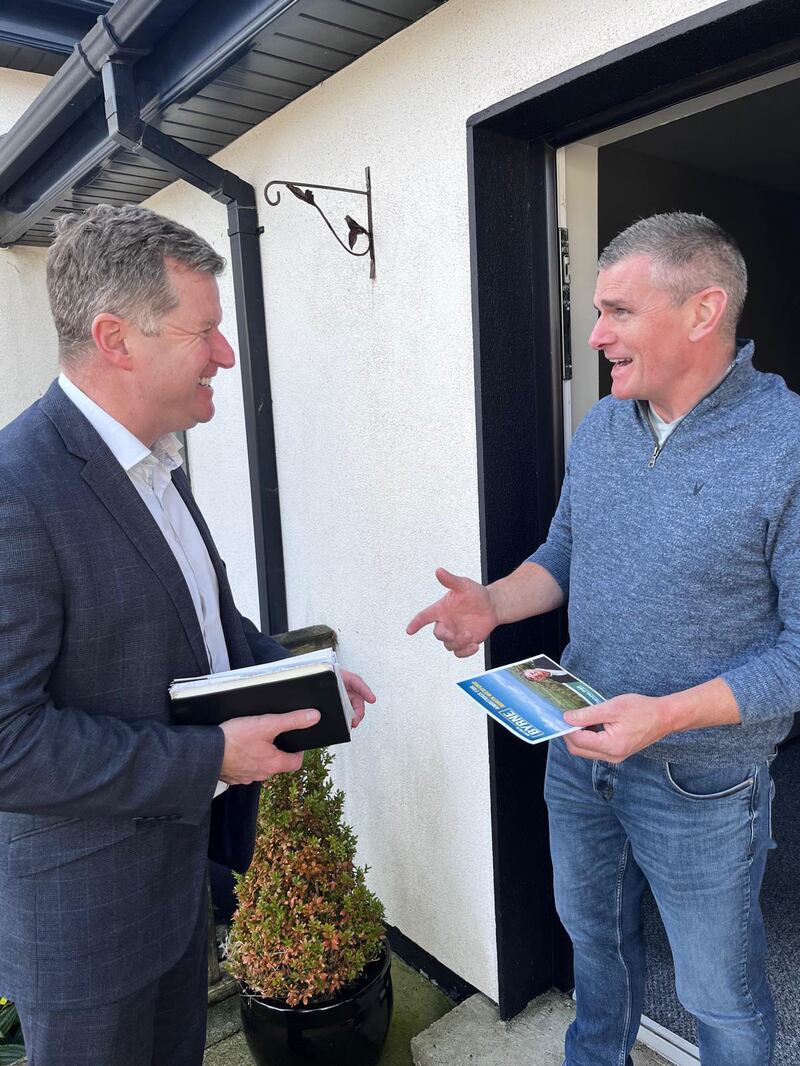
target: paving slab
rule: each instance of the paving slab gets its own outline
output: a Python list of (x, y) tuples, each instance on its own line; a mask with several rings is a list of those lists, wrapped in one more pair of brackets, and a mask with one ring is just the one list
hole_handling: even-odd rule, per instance
[(217, 1045), (241, 1030), (241, 1022), (238, 993), (218, 1002), (209, 1008), (207, 1022), (206, 1049)]
[[(563, 1062), (563, 1046), (566, 1029), (574, 1017), (575, 1010), (572, 998), (552, 990), (534, 1001), (510, 1022), (500, 1022), (497, 1006), (481, 994), (473, 995), (411, 1040), (411, 1050), (414, 1066), (560, 1066)], [(637, 1044), (633, 1053), (634, 1066), (667, 1066), (666, 1061), (650, 1049)]]
[(253, 1066), (253, 1061), (246, 1044), (244, 1035), (240, 1032), (205, 1050), (203, 1066)]

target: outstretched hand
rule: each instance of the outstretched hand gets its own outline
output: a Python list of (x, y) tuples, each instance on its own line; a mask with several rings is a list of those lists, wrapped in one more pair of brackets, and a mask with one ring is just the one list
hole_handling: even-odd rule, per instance
[(453, 575), (442, 567), (435, 571), (437, 579), (448, 591), (438, 600), (415, 615), (407, 627), (407, 634), (412, 635), (428, 624), (434, 623), (433, 635), (458, 657), (467, 657), (476, 653), (481, 644), (499, 623), (490, 592), (485, 586), (466, 577)]

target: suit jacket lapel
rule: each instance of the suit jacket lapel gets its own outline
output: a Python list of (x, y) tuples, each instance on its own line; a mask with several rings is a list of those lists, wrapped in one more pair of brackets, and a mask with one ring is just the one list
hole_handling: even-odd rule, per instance
[(81, 475), (158, 578), (174, 605), (198, 664), (198, 672), (205, 675), (210, 669), (202, 634), (193, 603), (181, 570), (164, 536), (125, 472), (92, 426), (55, 381), (40, 402), (40, 407), (57, 428), (68, 451), (85, 460)]

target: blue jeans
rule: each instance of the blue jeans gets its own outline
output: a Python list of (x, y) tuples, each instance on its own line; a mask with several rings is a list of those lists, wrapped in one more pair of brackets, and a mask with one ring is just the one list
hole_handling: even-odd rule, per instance
[(565, 1037), (565, 1066), (626, 1066), (639, 1027), (645, 979), (645, 958), (640, 912), (643, 889), (649, 883), (665, 926), (675, 963), (677, 994), (684, 1007), (696, 1017), (702, 1066), (769, 1066), (775, 1039), (775, 1014), (765, 972), (766, 943), (759, 896), (768, 850), (772, 847), (770, 759), (743, 766), (693, 767), (635, 756), (616, 766), (570, 756), (562, 739), (550, 742), (545, 792), (548, 807), (557, 911), (573, 943), (577, 1014)]

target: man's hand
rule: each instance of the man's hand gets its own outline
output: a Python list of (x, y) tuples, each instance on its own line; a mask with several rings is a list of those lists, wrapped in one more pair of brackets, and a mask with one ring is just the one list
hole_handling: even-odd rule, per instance
[[(565, 735), (565, 743), (572, 754), (586, 758), (618, 763), (671, 733), (725, 725), (740, 725), (742, 719), (736, 699), (728, 683), (720, 677), (660, 698), (633, 694), (624, 694), (598, 705), (564, 713), (567, 724), (584, 727), (581, 731)], [(585, 727), (602, 724), (604, 728), (601, 732), (591, 731)]]
[(499, 622), (491, 594), (486, 587), (468, 578), (454, 575), (439, 567), (436, 571), (437, 580), (448, 590), (443, 597), (418, 613), (407, 626), (407, 634), (412, 635), (428, 624), (434, 622), (433, 635), (458, 657), (465, 657), (473, 655)]
[[(584, 758), (612, 763), (618, 763), (672, 732), (665, 698), (656, 698), (633, 694), (624, 694), (600, 704), (564, 713), (564, 719), (569, 724), (583, 727), (580, 731), (566, 734), (564, 740), (570, 753)], [(586, 727), (601, 724), (603, 731), (593, 731)]]
[(377, 698), (360, 676), (345, 670), (340, 670), (354, 713), (351, 726), (355, 729), (363, 719), (365, 712), (365, 703), (375, 704)]
[(277, 773), (293, 771), (301, 768), (304, 752), (284, 753), (275, 746), (274, 740), (281, 733), (309, 727), (319, 721), (320, 715), (316, 709), (301, 709), (292, 712), (243, 717), (229, 720), (219, 725), (225, 737), (225, 746), (220, 779), (232, 785), (247, 784), (264, 780)]

